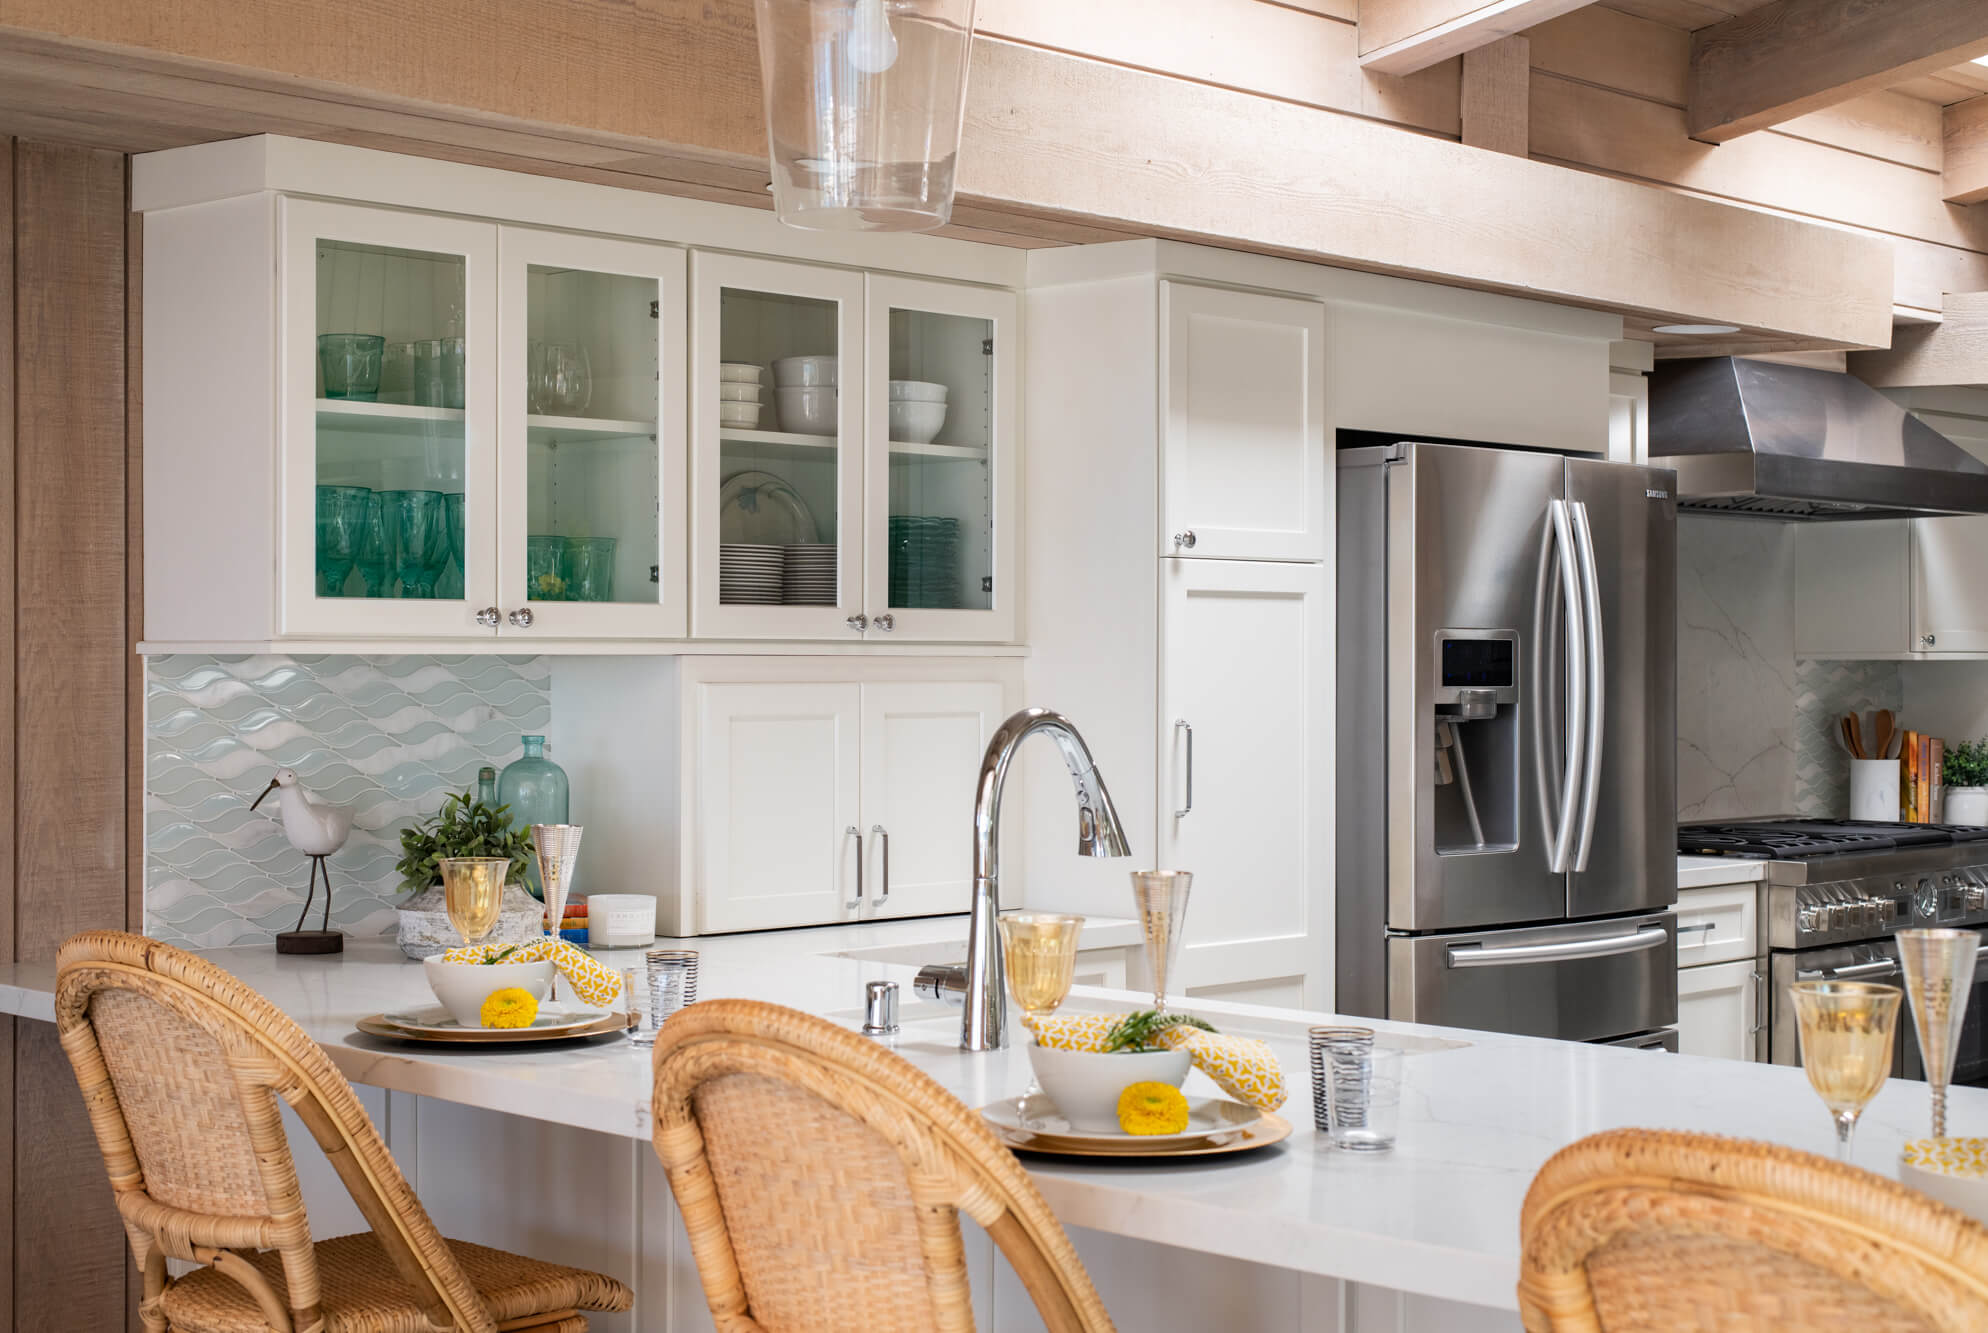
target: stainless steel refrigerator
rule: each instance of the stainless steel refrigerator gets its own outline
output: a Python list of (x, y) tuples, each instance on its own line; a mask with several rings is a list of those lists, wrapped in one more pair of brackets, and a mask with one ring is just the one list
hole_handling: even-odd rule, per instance
[(1338, 453), (1337, 1007), (1340, 1012), (1504, 1032), (1673, 1047), (1676, 1004), (1675, 651), (1676, 511), (1673, 472), (1527, 451), (1405, 442)]

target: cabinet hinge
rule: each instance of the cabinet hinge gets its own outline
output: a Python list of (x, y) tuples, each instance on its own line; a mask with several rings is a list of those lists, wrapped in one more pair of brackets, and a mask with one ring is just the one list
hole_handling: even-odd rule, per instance
[(660, 580), (659, 575), (659, 565), (651, 565), (649, 568), (649, 582), (659, 584)]
[(994, 348), (994, 339), (990, 337), (983, 340), (982, 349), (983, 356), (992, 356)]
[(991, 576), (983, 576), (981, 580), (981, 589), (983, 593), (991, 594), (993, 587), (993, 581)]
[(660, 315), (660, 304), (659, 300), (652, 300), (650, 303), (650, 317), (653, 319), (659, 319)]

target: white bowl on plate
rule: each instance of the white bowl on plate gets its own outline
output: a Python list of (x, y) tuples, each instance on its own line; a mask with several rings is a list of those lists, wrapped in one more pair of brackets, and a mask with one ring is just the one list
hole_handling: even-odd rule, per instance
[(947, 407), (945, 402), (917, 401), (891, 401), (888, 408), (890, 440), (897, 442), (930, 443), (940, 432), (946, 419)]
[(1920, 1191), (1988, 1225), (1988, 1138), (1911, 1139), (1902, 1146), (1898, 1175), (1900, 1183)]
[(762, 404), (747, 402), (721, 401), (719, 405), (720, 426), (726, 426), (751, 429), (759, 427), (763, 410)]
[(776, 387), (835, 387), (838, 382), (838, 357), (816, 355), (791, 357), (775, 359), (772, 363)]
[(763, 371), (761, 366), (751, 363), (731, 363), (721, 362), (719, 366), (720, 381), (726, 383), (735, 383), (756, 384), (760, 383)]
[(837, 428), (838, 390), (833, 387), (783, 387), (775, 389), (781, 429), (789, 432), (816, 435), (834, 435)]
[(1119, 1097), (1127, 1087), (1140, 1082), (1159, 1082), (1178, 1088), (1187, 1076), (1191, 1061), (1187, 1051), (1101, 1053), (1065, 1050), (1033, 1045), (1027, 1048), (1037, 1080), (1074, 1129), (1096, 1133), (1120, 1132), (1117, 1111)]
[(890, 402), (910, 401), (943, 403), (947, 401), (948, 386), (942, 383), (910, 380), (891, 380), (888, 385)]
[(762, 390), (760, 384), (726, 381), (719, 384), (719, 396), (721, 401), (757, 404), (761, 402)]
[(482, 1028), (480, 1008), (492, 993), (507, 988), (524, 989), (542, 1004), (551, 986), (553, 965), (550, 961), (486, 964), (448, 963), (438, 955), (422, 960), (428, 983), (439, 1001), (463, 1027)]

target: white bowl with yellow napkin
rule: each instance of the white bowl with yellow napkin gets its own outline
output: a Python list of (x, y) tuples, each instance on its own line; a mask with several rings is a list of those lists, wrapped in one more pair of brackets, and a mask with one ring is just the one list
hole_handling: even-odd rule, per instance
[(485, 1001), (496, 991), (513, 988), (524, 990), (537, 1002), (543, 1003), (551, 985), (555, 965), (549, 960), (487, 964), (447, 961), (444, 955), (422, 960), (427, 980), (437, 998), (459, 1024), (467, 1028), (483, 1027), (481, 1012)]
[(1150, 1052), (1097, 1052), (1032, 1045), (1027, 1049), (1034, 1072), (1044, 1091), (1074, 1129), (1092, 1133), (1120, 1132), (1119, 1101), (1126, 1088), (1136, 1083), (1155, 1082), (1179, 1088), (1191, 1068), (1191, 1057), (1185, 1049)]
[(1988, 1138), (1971, 1138), (1917, 1139), (1907, 1141), (1902, 1149), (1899, 1170), (1900, 1182), (1988, 1225)]

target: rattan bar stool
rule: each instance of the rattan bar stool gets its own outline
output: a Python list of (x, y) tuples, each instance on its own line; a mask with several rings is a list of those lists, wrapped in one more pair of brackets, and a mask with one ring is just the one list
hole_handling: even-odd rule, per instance
[[(265, 999), (217, 967), (173, 947), (128, 933), (92, 932), (72, 937), (60, 950), (55, 1020), (63, 1047), (73, 1063), (144, 1284), (141, 1318), (147, 1333), (495, 1333), (499, 1330), (583, 1333), (586, 1311), (626, 1311), (632, 1294), (612, 1278), (440, 1237), (348, 1085), (316, 1043)], [(313, 1243), (279, 1107), (286, 1101), (308, 1127), (373, 1230)], [(176, 1280), (167, 1278), (168, 1257), (205, 1266)]]
[(990, 1234), (1022, 1281), (1050, 1333), (1109, 1333), (1112, 1325), (1071, 1243), (1018, 1162), (966, 1106), (889, 1049), (825, 1021), (771, 1004), (723, 998), (690, 1005), (667, 1020), (655, 1047), (654, 1142), (681, 1211), (718, 1333), (799, 1333), (803, 1330), (863, 1330), (867, 1333), (963, 1333), (974, 1328), (959, 1217), (962, 1211)]
[(1781, 1333), (1785, 1330), (1853, 1330), (1857, 1333), (1958, 1333), (1988, 1329), (1988, 1231), (1964, 1215), (1891, 1180), (1835, 1161), (1771, 1144), (1682, 1132), (1618, 1130), (1583, 1139), (1558, 1153), (1540, 1169), (1523, 1204), (1519, 1308), (1530, 1333)]

